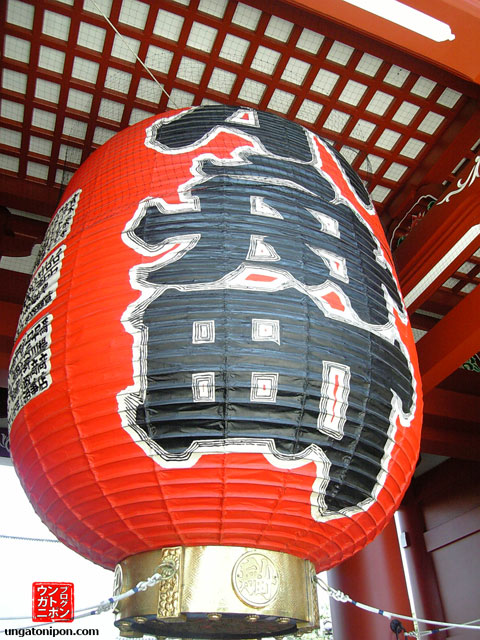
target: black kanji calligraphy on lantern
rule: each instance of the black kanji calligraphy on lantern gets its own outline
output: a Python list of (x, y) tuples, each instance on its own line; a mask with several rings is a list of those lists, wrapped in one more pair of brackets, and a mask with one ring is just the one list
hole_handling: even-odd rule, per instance
[(140, 263), (131, 271), (131, 286), (142, 294), (126, 311), (122, 320), (134, 337), (133, 360), (140, 363), (136, 383), (118, 397), (125, 424), (150, 443), (159, 458), (172, 465), (187, 460), (196, 452), (267, 450), (286, 464), (316, 455), (324, 461), (325, 475), (323, 489), (317, 493), (318, 518), (359, 512), (374, 499), (383, 484), (398, 424), (408, 425), (414, 416), (417, 393), (413, 365), (401, 331), (406, 315), (389, 259), (372, 227), (373, 208), (361, 179), (332, 147), (302, 127), (271, 114), (223, 106), (196, 108), (160, 119), (147, 129), (146, 146), (175, 163), (183, 156), (188, 170), (176, 178), (177, 201), (160, 192), (141, 200), (124, 232), (124, 241), (142, 256), (157, 256), (153, 262)]

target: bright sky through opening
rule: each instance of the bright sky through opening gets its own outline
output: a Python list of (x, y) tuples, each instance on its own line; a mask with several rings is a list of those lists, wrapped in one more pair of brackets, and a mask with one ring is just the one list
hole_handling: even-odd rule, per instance
[(442, 42), (446, 40), (454, 40), (455, 36), (452, 32), (449, 25), (433, 17), (402, 3), (397, 0), (345, 0), (343, 1), (397, 24), (426, 37), (438, 42)]

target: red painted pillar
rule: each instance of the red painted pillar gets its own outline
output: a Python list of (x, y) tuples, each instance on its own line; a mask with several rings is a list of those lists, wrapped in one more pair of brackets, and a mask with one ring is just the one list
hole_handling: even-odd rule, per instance
[[(352, 599), (379, 609), (411, 616), (410, 607), (395, 524), (392, 520), (378, 537), (360, 552), (328, 572), (329, 585), (349, 595)], [(365, 611), (350, 603), (340, 603), (330, 599), (334, 636), (335, 640), (352, 640), (356, 638), (364, 640), (382, 640), (395, 639), (395, 635), (390, 628), (390, 620), (383, 616)], [(413, 629), (412, 623), (405, 621), (401, 621), (407, 632)]]
[[(445, 620), (438, 584), (432, 559), (426, 548), (424, 535), (425, 529), (425, 523), (421, 507), (412, 486), (407, 493), (398, 511), (399, 530), (404, 541), (402, 544), (411, 582), (412, 594), (416, 614), (419, 618), (435, 620)], [(436, 627), (419, 623), (419, 630), (431, 630)], [(445, 632), (435, 633), (436, 640), (442, 640), (447, 637)]]

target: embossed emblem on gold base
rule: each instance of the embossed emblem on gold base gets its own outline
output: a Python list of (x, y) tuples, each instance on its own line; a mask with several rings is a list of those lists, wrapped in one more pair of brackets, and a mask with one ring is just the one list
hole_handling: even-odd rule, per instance
[(146, 552), (127, 558), (117, 566), (115, 577), (115, 595), (125, 592), (157, 572), (163, 577), (157, 584), (117, 603), (115, 624), (123, 637), (141, 637), (145, 634), (161, 637), (224, 639), (243, 639), (304, 633), (319, 626), (317, 595), (313, 578), (315, 571), (311, 562), (285, 553), (243, 547), (199, 546), (195, 547), (175, 547)]

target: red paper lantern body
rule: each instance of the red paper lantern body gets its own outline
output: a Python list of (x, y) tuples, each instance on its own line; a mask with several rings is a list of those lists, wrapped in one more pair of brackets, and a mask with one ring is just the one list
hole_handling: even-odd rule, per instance
[[(294, 275), (293, 266), (283, 264), (282, 238), (251, 231), (242, 264), (228, 262), (236, 249), (227, 248), (234, 231), (222, 235), (222, 252), (211, 246), (210, 267), (226, 257), (225, 278), (185, 277), (185, 266), (209, 231), (189, 223), (194, 189), (213, 184), (209, 170), (222, 165), (235, 172), (232, 185), (243, 179), (242, 167), (252, 170), (252, 152), (269, 160), (259, 170), (261, 184), (286, 190), (288, 200), (309, 196), (292, 171), (280, 185), (275, 163), (287, 161), (258, 142), (256, 113), (249, 109), (231, 109), (219, 115), (223, 122), (175, 148), (154, 137), (168, 121), (180, 122), (188, 111), (158, 116), (123, 131), (99, 149), (73, 177), (47, 235), (21, 320), (10, 372), (11, 451), (16, 468), (37, 512), (61, 541), (93, 561), (111, 569), (121, 559), (147, 550), (176, 546), (217, 545), (243, 546), (282, 551), (311, 560), (319, 572), (336, 564), (369, 543), (389, 520), (408, 484), (418, 456), (421, 406), (415, 348), (404, 308), (381, 302), (389, 316), (384, 325), (360, 318), (344, 291), (351, 283), (337, 253), (311, 245), (304, 251), (331, 274), (316, 286)], [(320, 370), (317, 394), (302, 446), (272, 444), (277, 405), (292, 406), (285, 379), (303, 378), (298, 374), (262, 365), (231, 375), (232, 382), (221, 386), (219, 370), (202, 348), (222, 339), (224, 324), (190, 316), (190, 339), (196, 370), (183, 372), (174, 364), (184, 351), (174, 339), (155, 370), (147, 345), (168, 342), (180, 319), (176, 312), (183, 299), (197, 310), (210, 295), (230, 306), (232, 327), (238, 315), (232, 295), (242, 295), (240, 306), (279, 291), (297, 296), (342, 330), (350, 327), (398, 349), (411, 371), (411, 402), (406, 415), (393, 393), (386, 418), (389, 431), (380, 441), (379, 467), (365, 499), (346, 507), (349, 490), (337, 508), (329, 474), (352, 452), (342, 450), (347, 407), (354, 404), (358, 374), (332, 357)], [(378, 270), (395, 274), (379, 221), (369, 204), (363, 204), (337, 156), (320, 139), (295, 125), (305, 136), (313, 159), (294, 161), (321, 176), (337, 199), (328, 205), (350, 211), (370, 239), (375, 238)], [(281, 324), (256, 310), (255, 323), (238, 322), (252, 332), (252, 343), (239, 351), (237, 362), (248, 361), (254, 347), (289, 347)], [(276, 191), (254, 196), (251, 191), (248, 224), (289, 222), (272, 204)], [(165, 232), (158, 241), (146, 240), (149, 206), (167, 226), (183, 216), (185, 232)], [(233, 430), (222, 417), (197, 418), (196, 410), (227, 405)], [(340, 236), (319, 209), (312, 221), (332, 242)], [(164, 328), (146, 330), (148, 308), (169, 319)], [(334, 463), (314, 439), (318, 431), (337, 446)], [(259, 407), (268, 418), (236, 419), (234, 414)], [(178, 271), (180, 284), (160, 287), (167, 268)], [(234, 400), (243, 388), (247, 375), (251, 387), (244, 401)], [(156, 407), (170, 397), (163, 423)], [(223, 175), (225, 206), (228, 214), (229, 182)], [(331, 431), (319, 422), (322, 411), (332, 422)], [(193, 396), (188, 404), (180, 394), (187, 389)], [(138, 427), (142, 410), (148, 427)], [(359, 460), (369, 460), (359, 444)], [(152, 436), (164, 428), (163, 441)], [(159, 399), (147, 406), (146, 395)], [(285, 368), (295, 355), (285, 355)], [(285, 420), (296, 420), (285, 410)]]

